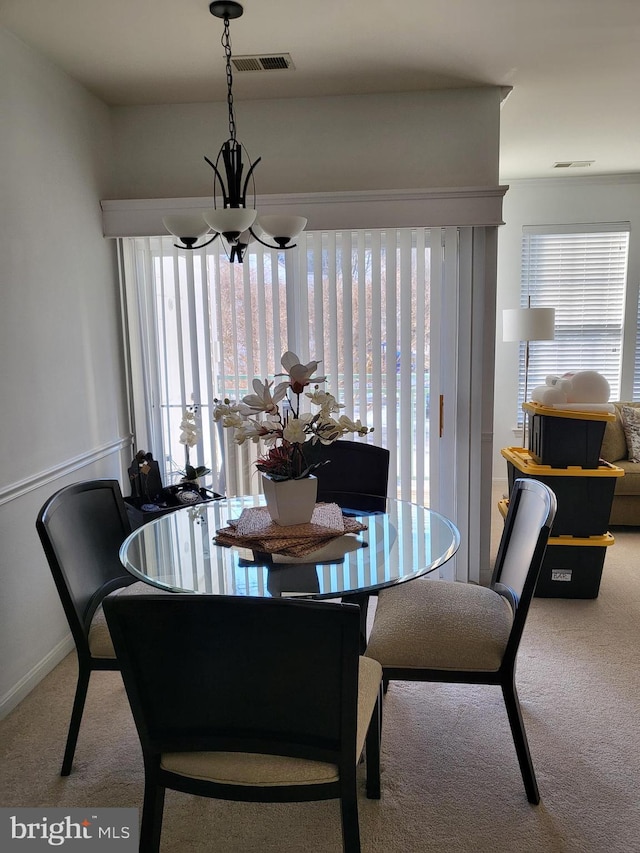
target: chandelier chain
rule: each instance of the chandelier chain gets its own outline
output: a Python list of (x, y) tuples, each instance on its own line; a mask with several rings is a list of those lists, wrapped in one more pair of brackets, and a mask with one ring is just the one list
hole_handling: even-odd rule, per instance
[(231, 61), (232, 54), (231, 49), (230, 36), (229, 17), (224, 17), (224, 27), (221, 42), (225, 52), (226, 62), (227, 99), (229, 118), (229, 129), (230, 137), (235, 144), (236, 138), (236, 129), (235, 118), (233, 108), (233, 90), (232, 92), (233, 79)]

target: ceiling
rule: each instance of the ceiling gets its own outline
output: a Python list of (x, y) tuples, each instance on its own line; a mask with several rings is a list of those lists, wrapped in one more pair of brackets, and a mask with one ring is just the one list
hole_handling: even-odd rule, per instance
[[(244, 0), (244, 16), (231, 23), (233, 56), (290, 53), (295, 69), (234, 74), (236, 111), (241, 131), (241, 100), (245, 99), (305, 97), (482, 86), (513, 87), (501, 111), (501, 180), (640, 172), (640, 0), (406, 0), (402, 3), (378, 0)], [(43, 54), (111, 106), (212, 101), (226, 98), (221, 22), (210, 15), (207, 0), (0, 0), (0, 24)], [(554, 162), (594, 161), (591, 166), (553, 169)]]

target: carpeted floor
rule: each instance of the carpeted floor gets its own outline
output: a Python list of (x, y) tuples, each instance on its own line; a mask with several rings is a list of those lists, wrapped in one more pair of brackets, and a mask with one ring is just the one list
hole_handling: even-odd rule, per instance
[[(608, 549), (599, 598), (592, 600), (534, 599), (522, 644), (518, 668), (518, 687), (543, 802), (534, 808), (526, 800), (499, 688), (419, 684), (392, 684), (386, 697), (383, 736), (382, 800), (369, 802), (364, 795), (362, 767), (360, 814), (363, 853), (378, 851), (385, 853), (485, 853), (629, 853), (640, 850), (640, 665), (640, 530), (613, 530), (617, 543)], [(76, 662), (71, 654), (0, 725), (0, 806), (141, 806), (143, 776), (140, 750), (118, 673), (93, 674), (72, 775), (64, 780), (58, 775), (75, 682)], [(336, 853), (341, 850), (338, 803), (279, 805), (232, 804), (167, 792), (161, 853), (218, 851), (225, 853)]]

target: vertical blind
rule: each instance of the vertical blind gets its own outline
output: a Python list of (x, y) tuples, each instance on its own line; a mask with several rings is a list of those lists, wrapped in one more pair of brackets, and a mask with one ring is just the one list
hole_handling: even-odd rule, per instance
[[(607, 377), (611, 390), (610, 399), (619, 399), (622, 359), (622, 343), (629, 240), (629, 223), (607, 223), (603, 224), (566, 226), (532, 226), (523, 228), (522, 258), (521, 305), (555, 307), (555, 340), (530, 342), (528, 390), (544, 383), (546, 375), (594, 368)], [(520, 357), (518, 413), (521, 422), (524, 390), (524, 345), (521, 345)]]
[(236, 446), (227, 430), (218, 429), (211, 420), (212, 401), (226, 397), (237, 400), (250, 391), (252, 378), (270, 379), (281, 370), (280, 357), (289, 348), (304, 361), (320, 360), (319, 373), (327, 376), (326, 388), (344, 405), (343, 412), (375, 428), (365, 440), (388, 447), (391, 452), (389, 494), (426, 503), (428, 499), (430, 261), (433, 241), (437, 252), (442, 252), (440, 229), (387, 229), (302, 233), (296, 249), (284, 253), (255, 244), (250, 247), (243, 264), (229, 264), (220, 241), (190, 254), (174, 247), (172, 237), (129, 238), (124, 241), (132, 274), (138, 312), (146, 386), (144, 390), (149, 439), (167, 483), (178, 477), (185, 464), (185, 449), (179, 441), (181, 419), (186, 406), (196, 407), (201, 428), (200, 442), (190, 452), (189, 463), (212, 468), (211, 487), (229, 495), (261, 491), (253, 463), (263, 448), (253, 443)]

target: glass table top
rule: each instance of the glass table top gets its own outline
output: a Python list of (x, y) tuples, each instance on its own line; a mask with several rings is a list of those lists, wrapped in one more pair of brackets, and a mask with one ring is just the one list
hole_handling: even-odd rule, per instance
[(336, 597), (368, 593), (427, 574), (433, 574), (454, 555), (459, 545), (459, 533), (454, 524), (439, 513), (406, 501), (388, 499), (385, 513), (355, 515), (367, 528), (363, 531), (338, 537), (322, 548), (302, 558), (269, 555), (242, 548), (220, 546), (214, 541), (217, 530), (226, 526), (228, 519), (237, 519), (244, 508), (264, 505), (264, 496), (246, 496), (210, 502), (178, 510), (156, 519), (134, 531), (123, 543), (120, 552), (121, 562), (135, 577), (157, 587), (174, 591), (217, 595)]

